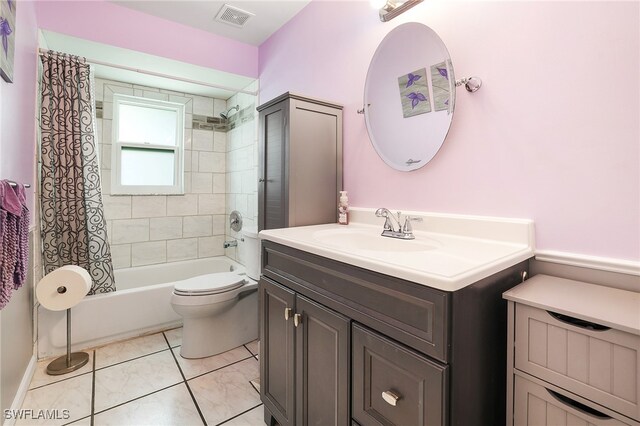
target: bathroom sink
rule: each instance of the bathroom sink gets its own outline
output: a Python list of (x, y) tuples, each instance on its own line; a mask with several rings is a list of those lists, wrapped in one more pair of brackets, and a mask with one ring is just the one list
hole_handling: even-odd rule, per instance
[[(260, 238), (359, 267), (447, 291), (454, 291), (533, 256), (533, 223), (528, 220), (418, 213), (425, 220), (414, 225), (415, 240), (403, 240), (382, 236), (383, 225), (372, 209), (352, 208), (350, 225), (327, 224), (264, 230), (260, 232)], [(404, 213), (416, 217), (415, 212)]]
[(369, 251), (382, 252), (421, 252), (434, 250), (443, 245), (439, 242), (419, 236), (412, 240), (404, 240), (381, 236), (379, 229), (344, 227), (343, 228), (322, 230), (317, 231), (312, 234), (312, 238), (322, 244), (334, 247), (338, 249), (351, 251), (353, 250), (369, 252)]

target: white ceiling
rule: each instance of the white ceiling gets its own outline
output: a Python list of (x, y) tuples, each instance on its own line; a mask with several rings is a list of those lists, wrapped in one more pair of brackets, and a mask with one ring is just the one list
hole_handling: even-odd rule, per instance
[[(206, 31), (245, 43), (258, 46), (293, 17), (312, 0), (233, 0), (225, 1), (157, 0), (112, 0), (113, 3), (145, 13)], [(241, 29), (215, 20), (216, 16), (225, 3), (254, 14)]]

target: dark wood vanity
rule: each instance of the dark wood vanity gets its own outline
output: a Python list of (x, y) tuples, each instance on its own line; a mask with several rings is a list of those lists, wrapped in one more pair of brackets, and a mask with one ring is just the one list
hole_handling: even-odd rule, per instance
[(500, 295), (522, 281), (521, 274), (529, 268), (526, 260), (454, 292), (444, 291), (361, 268), (265, 240), (262, 244), (262, 276), (260, 280), (261, 399), (264, 403), (266, 424), (287, 426), (300, 425), (391, 425), (408, 426), (431, 425), (501, 425), (505, 423), (506, 349), (506, 304)]

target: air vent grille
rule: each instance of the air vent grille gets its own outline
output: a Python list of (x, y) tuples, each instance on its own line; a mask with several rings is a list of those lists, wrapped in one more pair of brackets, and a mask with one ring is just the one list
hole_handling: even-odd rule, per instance
[(249, 18), (255, 15), (254, 14), (238, 8), (225, 4), (221, 9), (215, 18), (217, 21), (232, 25), (236, 27), (243, 27)]

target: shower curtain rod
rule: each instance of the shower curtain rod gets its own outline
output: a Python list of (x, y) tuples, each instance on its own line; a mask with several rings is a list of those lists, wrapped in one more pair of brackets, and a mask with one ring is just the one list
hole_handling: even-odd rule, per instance
[[(108, 66), (109, 67), (126, 70), (148, 75), (169, 79), (175, 80), (207, 87), (230, 91), (236, 93), (241, 93), (256, 96), (257, 92), (252, 91), (240, 90), (225, 86), (217, 85), (205, 82), (159, 73), (138, 68), (130, 67), (124, 65), (114, 64), (102, 61), (85, 58), (86, 62), (96, 65)], [(39, 51), (40, 56), (49, 52), (47, 49), (40, 48)]]

